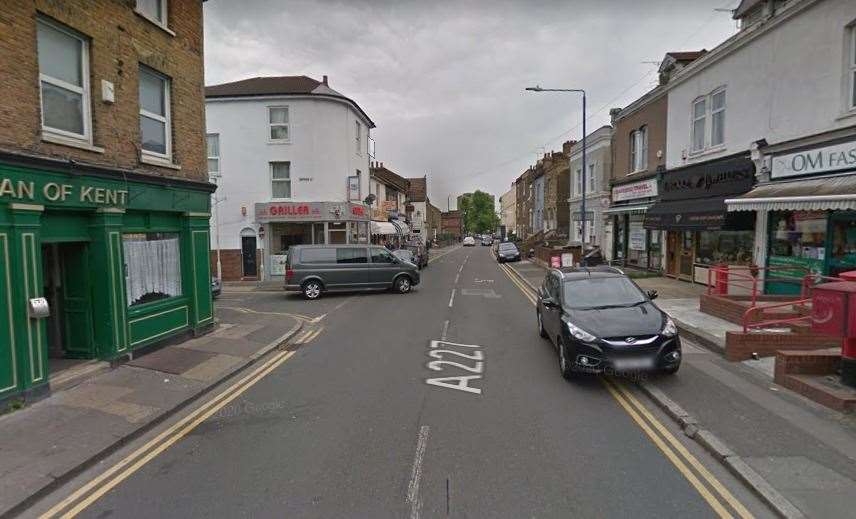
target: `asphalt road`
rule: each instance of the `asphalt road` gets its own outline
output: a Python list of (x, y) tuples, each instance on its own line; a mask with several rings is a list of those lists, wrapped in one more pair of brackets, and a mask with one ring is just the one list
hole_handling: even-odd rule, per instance
[[(296, 313), (307, 317), (308, 333), (294, 354), (241, 395), (133, 471), (80, 512), (84, 517), (533, 517), (740, 517), (740, 506), (756, 517), (770, 516), (769, 511), (725, 471), (628, 385), (623, 393), (596, 376), (568, 383), (560, 377), (554, 348), (537, 335), (532, 303), (493, 260), (487, 247), (458, 249), (434, 261), (423, 273), (423, 283), (407, 296), (389, 293), (331, 295), (310, 303), (283, 293), (226, 294), (217, 304), (266, 312)], [(89, 482), (125, 455), (121, 453), (62, 488), (43, 508)], [(645, 410), (633, 410), (632, 399), (641, 399)]]

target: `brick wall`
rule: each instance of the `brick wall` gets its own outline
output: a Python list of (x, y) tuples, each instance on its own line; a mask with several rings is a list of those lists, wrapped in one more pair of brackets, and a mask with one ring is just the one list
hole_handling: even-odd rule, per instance
[[(748, 297), (725, 297), (703, 294), (700, 297), (700, 311), (739, 325), (743, 325), (743, 316), (750, 306)], [(789, 311), (788, 307), (775, 309), (775, 316), (771, 316), (767, 313), (762, 312), (754, 314), (749, 322), (757, 322), (772, 319), (784, 319), (804, 315), (795, 309)], [(776, 302), (785, 302), (793, 299), (793, 297), (784, 296), (766, 296), (758, 298), (758, 302), (768, 302), (772, 304)]]
[[(155, 175), (207, 180), (203, 86), (202, 1), (176, 0), (168, 2), (168, 26), (174, 36), (134, 12), (135, 0), (46, 0), (24, 1), (14, 0), (4, 3), (0, 18), (0, 80), (4, 92), (0, 99), (0, 147), (9, 151), (23, 151), (32, 154), (65, 158), (88, 163), (131, 170)], [(102, 153), (42, 141), (36, 25), (37, 13), (71, 28), (89, 38), (89, 75), (93, 145), (105, 149)], [(171, 107), (173, 160), (181, 169), (165, 168), (141, 163), (139, 159), (140, 136), (139, 131), (138, 72), (141, 63), (171, 78)], [(113, 82), (115, 89), (115, 104), (106, 104), (101, 99), (101, 80)]]
[[(648, 127), (648, 152), (646, 173), (654, 173), (659, 165), (665, 165), (667, 118), (667, 94), (661, 97), (648, 103), (636, 111), (615, 121), (615, 130), (613, 135), (612, 150), (613, 163), (612, 172), (612, 179), (619, 181), (624, 180), (631, 171), (630, 164), (630, 133), (644, 126)], [(663, 151), (662, 158), (656, 156), (658, 149)]]
[[(229, 281), (254, 280), (258, 277), (244, 277), (243, 273), (241, 249), (221, 249), (220, 253), (222, 273), (222, 281)], [(210, 251), (210, 262), (212, 275), (216, 276), (217, 270), (217, 251)], [(256, 251), (256, 261), (260, 270), (262, 257), (260, 251)]]
[(775, 333), (753, 332), (745, 334), (741, 332), (734, 332), (728, 331), (726, 335), (726, 359), (732, 361), (740, 361), (752, 358), (753, 351), (762, 357), (775, 355), (777, 351), (798, 350), (812, 350), (841, 347), (841, 338), (828, 336), (786, 333)]

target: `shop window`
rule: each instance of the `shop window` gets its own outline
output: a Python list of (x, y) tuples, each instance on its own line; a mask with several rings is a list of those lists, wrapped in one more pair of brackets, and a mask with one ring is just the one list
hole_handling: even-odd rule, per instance
[(368, 258), (367, 249), (363, 247), (357, 248), (340, 248), (336, 249), (336, 260), (337, 264), (364, 264), (368, 263)]
[(220, 176), (220, 164), (219, 141), (219, 134), (207, 134), (207, 160), (209, 177), (210, 175), (215, 177)]
[(89, 113), (90, 107), (88, 56), (88, 40), (72, 30), (40, 18), (37, 22), (37, 37), (42, 120), (42, 128), (48, 133), (89, 143), (91, 138)]
[(270, 162), (271, 172), (272, 198), (291, 198), (292, 194), (291, 189), (290, 162)]
[(711, 265), (721, 264), (736, 265), (748, 265), (752, 263), (752, 253), (754, 242), (754, 231), (700, 231), (698, 235), (697, 247), (695, 252), (696, 262)]
[(273, 106), (268, 108), (269, 122), (269, 140), (273, 142), (287, 142), (290, 140), (289, 123), (289, 110), (288, 106)]
[(848, 220), (834, 220), (832, 226), (832, 248), (830, 252), (830, 275), (836, 275), (841, 272), (853, 270), (856, 270), (856, 220), (846, 219)]
[(779, 211), (770, 213), (770, 230), (769, 237), (770, 241), (768, 262), (771, 267), (777, 267), (780, 271), (779, 276), (801, 276), (803, 272), (795, 272), (794, 268), (806, 271), (822, 272), (826, 257), (827, 221), (826, 213), (822, 211)]
[(141, 146), (143, 154), (148, 154), (163, 158), (171, 157), (170, 87), (169, 81), (166, 77), (145, 66), (140, 66), (139, 73), (139, 105)]
[(123, 239), (127, 286), (127, 305), (134, 306), (182, 295), (180, 260), (180, 246), (178, 233), (142, 233), (138, 234), (124, 234)]

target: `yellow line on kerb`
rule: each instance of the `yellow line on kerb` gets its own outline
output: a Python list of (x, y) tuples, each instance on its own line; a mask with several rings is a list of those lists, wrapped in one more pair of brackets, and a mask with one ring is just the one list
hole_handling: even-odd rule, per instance
[[(677, 440), (659, 420), (655, 417), (622, 385), (605, 377), (600, 378), (612, 396), (678, 470), (690, 483), (721, 518), (733, 518), (732, 514), (725, 507), (708, 489), (684, 461), (688, 462), (701, 476), (732, 508), (742, 519), (749, 519), (754, 516)], [(499, 263), (500, 268), (534, 306), (537, 302), (532, 289), (519, 280), (512, 267)]]
[(204, 421), (224, 407), (289, 359), (295, 352), (289, 351), (279, 353), (254, 371), (219, 394), (213, 399), (172, 426), (70, 495), (40, 516), (40, 519), (56, 517), (73, 503), (78, 502), (74, 507), (60, 515), (64, 518), (74, 517), (162, 452), (182, 438)]

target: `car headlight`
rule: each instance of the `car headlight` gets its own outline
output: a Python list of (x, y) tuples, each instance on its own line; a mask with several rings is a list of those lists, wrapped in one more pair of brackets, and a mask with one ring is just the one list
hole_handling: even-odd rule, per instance
[(577, 339), (584, 342), (592, 342), (596, 340), (596, 337), (582, 329), (569, 322), (566, 322), (569, 331), (572, 336)]
[(677, 335), (678, 331), (676, 326), (673, 320), (669, 317), (667, 317), (665, 325), (661, 333), (665, 336), (670, 337)]

